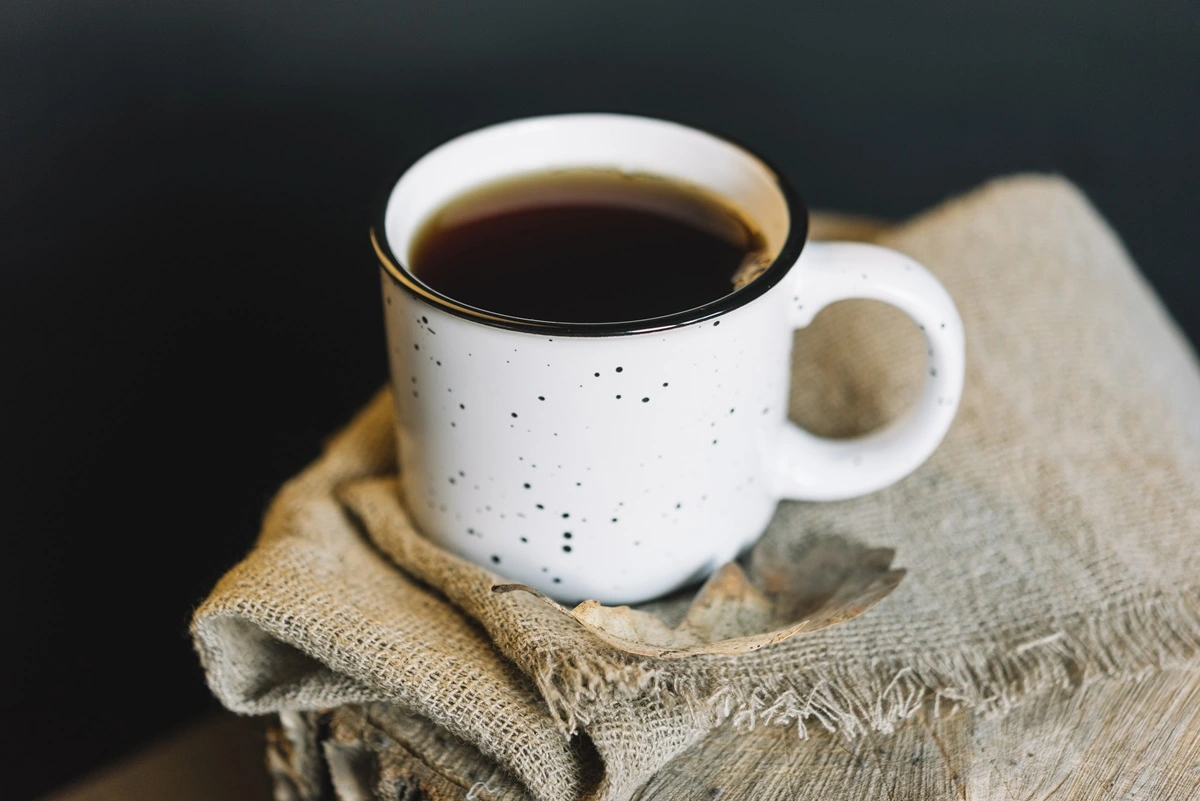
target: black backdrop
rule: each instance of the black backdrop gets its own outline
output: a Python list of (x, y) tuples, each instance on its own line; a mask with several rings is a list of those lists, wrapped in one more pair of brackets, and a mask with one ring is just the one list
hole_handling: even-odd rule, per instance
[(214, 709), (185, 632), (190, 611), (220, 574), (248, 549), (272, 490), (315, 455), (320, 441), (386, 380), (378, 282), (365, 235), (370, 206), (385, 175), (454, 133), (504, 118), (566, 110), (619, 110), (684, 119), (745, 140), (781, 164), (813, 206), (902, 217), (998, 174), (1029, 169), (1059, 171), (1082, 185), (1117, 229), (1193, 342), (1200, 338), (1200, 276), (1195, 239), (1200, 218), (1200, 14), (1195, 3), (1028, 0), (989, 5), (949, 0), (834, 2), (639, 0), (566, 3), (555, 0), (318, 3), (10, 0), (0, 7), (0, 452), (4, 474), (0, 763), (39, 768), (5, 772), (6, 798), (38, 793)]

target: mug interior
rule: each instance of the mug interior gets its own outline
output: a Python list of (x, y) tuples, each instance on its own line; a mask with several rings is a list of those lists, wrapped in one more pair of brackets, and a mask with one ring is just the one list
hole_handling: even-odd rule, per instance
[[(512, 328), (544, 331), (550, 327), (564, 334), (608, 334), (655, 330), (708, 318), (749, 302), (775, 284), (796, 260), (807, 232), (807, 215), (802, 204), (778, 174), (760, 158), (728, 140), (677, 123), (641, 117), (611, 114), (573, 114), (523, 119), (494, 125), (458, 137), (427, 153), (404, 172), (389, 194), (378, 228), (372, 231), (373, 243), (386, 271), (408, 290), (453, 313)], [(560, 323), (515, 318), (464, 305), (426, 286), (408, 267), (414, 238), (427, 218), (455, 197), (482, 185), (524, 174), (574, 168), (608, 169), (633, 174), (648, 174), (699, 187), (717, 195), (758, 227), (772, 262), (769, 268), (749, 285), (700, 307), (649, 320), (607, 323)]]

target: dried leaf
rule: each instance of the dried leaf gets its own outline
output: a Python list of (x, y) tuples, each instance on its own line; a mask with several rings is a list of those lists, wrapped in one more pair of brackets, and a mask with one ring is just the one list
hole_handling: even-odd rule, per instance
[(799, 552), (781, 553), (761, 542), (752, 561), (753, 581), (737, 563), (726, 564), (697, 592), (681, 622), (674, 628), (654, 613), (625, 606), (608, 607), (590, 599), (570, 610), (525, 585), (509, 584), (493, 586), (493, 592), (528, 592), (563, 614), (571, 616), (592, 633), (617, 648), (630, 653), (661, 658), (677, 658), (707, 654), (735, 654), (753, 651), (796, 635), (821, 629), (859, 616), (891, 592), (903, 578), (905, 570), (889, 568), (895, 553), (890, 549), (866, 549), (840, 537), (815, 538)]

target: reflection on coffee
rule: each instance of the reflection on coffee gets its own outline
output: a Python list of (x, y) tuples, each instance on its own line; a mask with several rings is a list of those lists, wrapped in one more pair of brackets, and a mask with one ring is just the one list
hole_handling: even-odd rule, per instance
[(447, 202), (424, 222), (409, 253), (409, 268), (424, 284), (458, 302), (495, 313), (535, 320), (562, 322), (617, 322), (649, 319), (695, 308), (732, 292), (734, 276), (743, 265), (763, 260), (764, 240), (756, 228), (722, 200), (696, 187), (653, 176), (624, 174), (616, 171), (576, 169), (523, 175), (477, 188)]

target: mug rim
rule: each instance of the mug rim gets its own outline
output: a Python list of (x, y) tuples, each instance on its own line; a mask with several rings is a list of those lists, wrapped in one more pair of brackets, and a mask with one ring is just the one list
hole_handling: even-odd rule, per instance
[(394, 191), (405, 174), (432, 150), (425, 151), (397, 172), (381, 193), (369, 232), (370, 240), (381, 267), (390, 280), (414, 298), (452, 315), (484, 325), (526, 333), (575, 337), (607, 337), (650, 333), (683, 327), (725, 315), (761, 297), (778, 284), (797, 262), (808, 236), (809, 215), (807, 206), (783, 173), (768, 159), (752, 148), (731, 137), (716, 133), (706, 128), (667, 118), (624, 113), (586, 112), (517, 117), (470, 129), (443, 141), (437, 148), (460, 137), (515, 123), (595, 116), (620, 117), (666, 123), (690, 129), (722, 141), (755, 159), (766, 168), (780, 193), (788, 213), (788, 229), (783, 245), (765, 270), (747, 285), (699, 306), (656, 317), (614, 322), (577, 322), (543, 321), (495, 312), (462, 303), (422, 282), (393, 251), (387, 237), (385, 223), (388, 205)]

